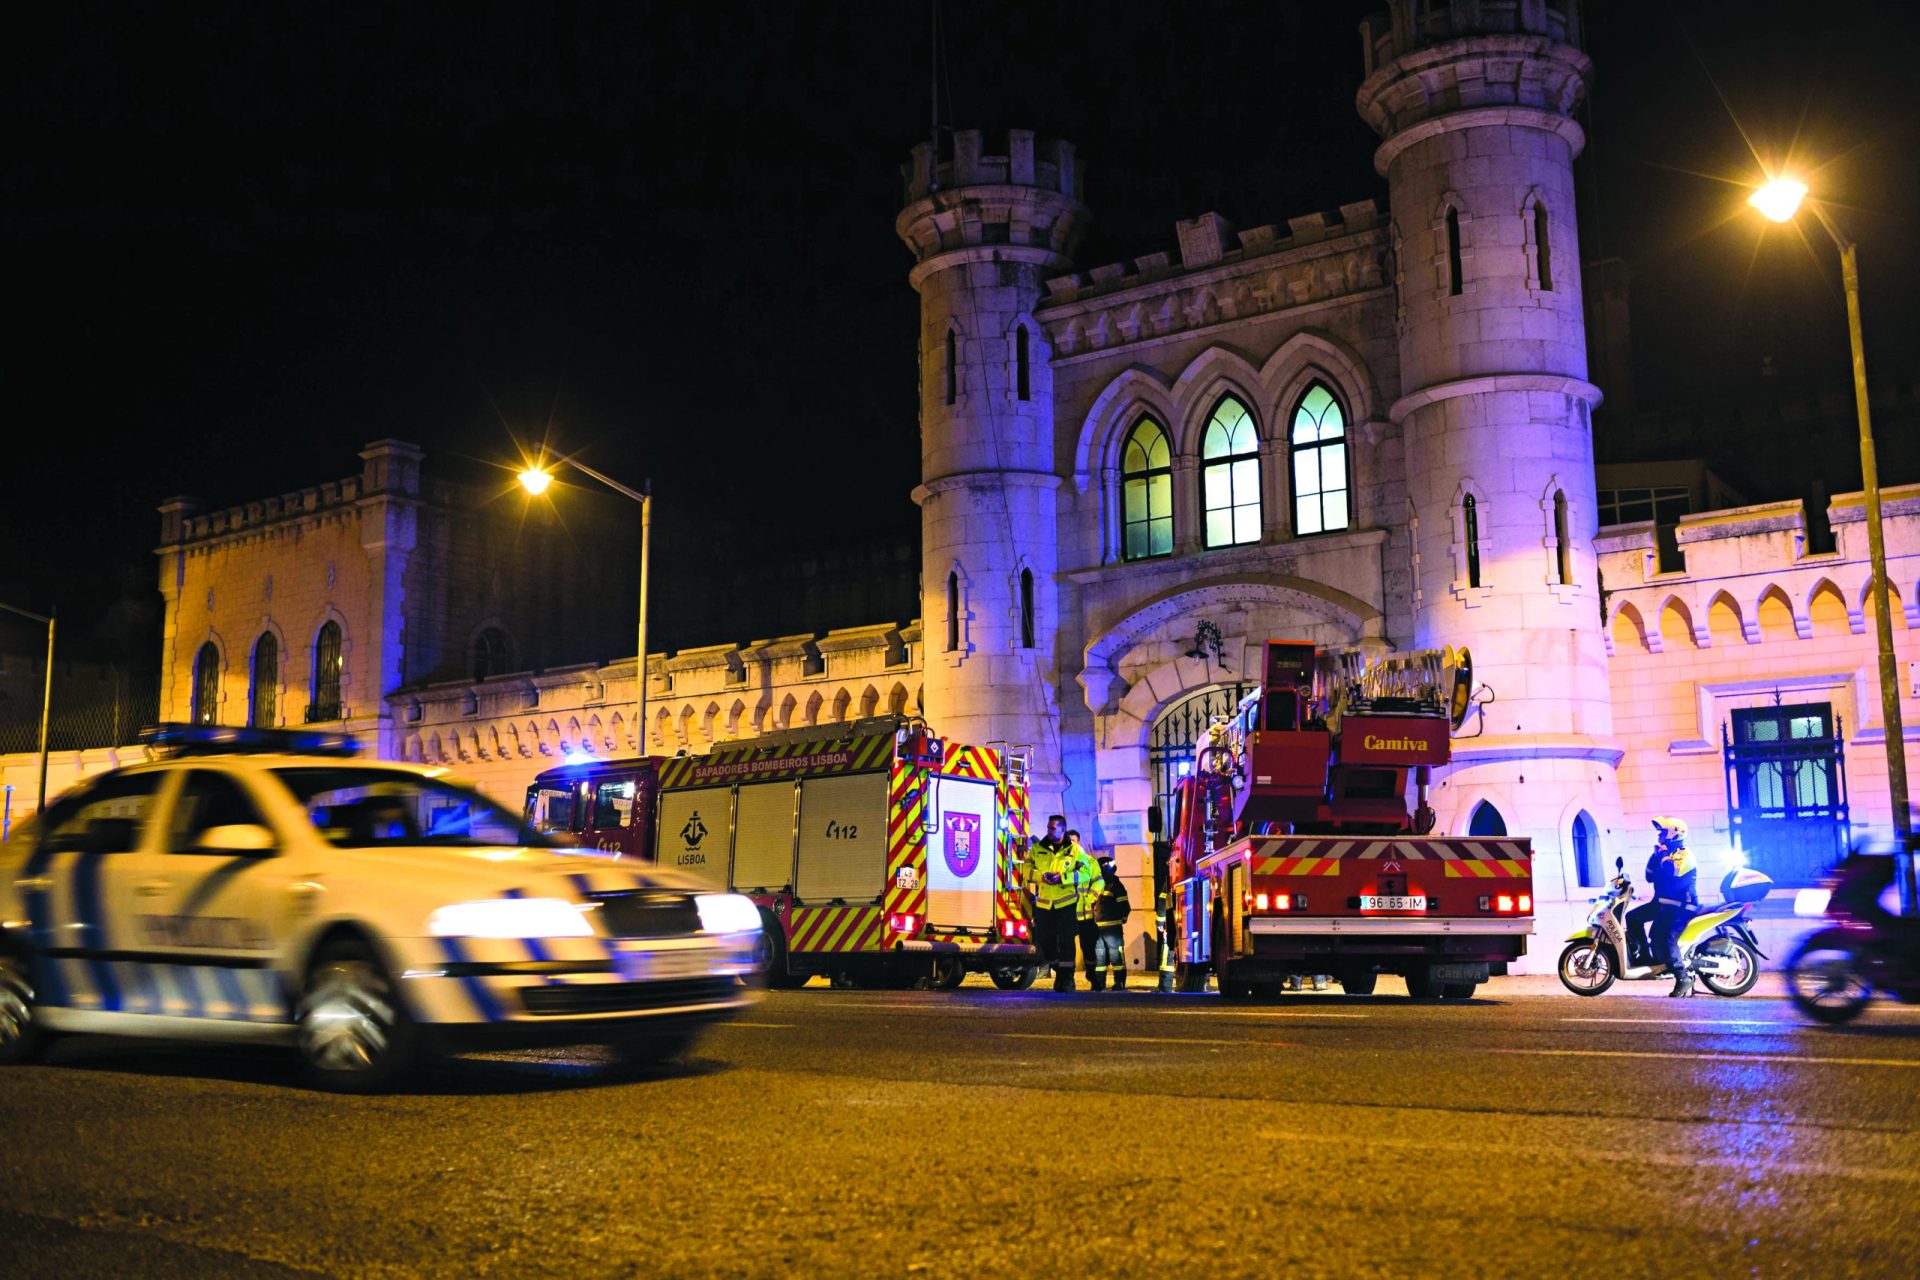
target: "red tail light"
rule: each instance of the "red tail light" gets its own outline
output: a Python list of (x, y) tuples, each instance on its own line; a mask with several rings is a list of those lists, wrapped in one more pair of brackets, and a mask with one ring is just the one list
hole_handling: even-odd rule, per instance
[(1010, 940), (1019, 939), (1023, 940), (1029, 938), (1029, 926), (1026, 921), (1018, 920), (1003, 920), (1000, 925), (1000, 931), (1003, 939)]
[(1501, 914), (1511, 914), (1514, 910), (1514, 898), (1509, 895), (1498, 895), (1495, 900), (1495, 912)]
[(1266, 893), (1255, 893), (1255, 906), (1256, 910), (1264, 911), (1270, 908), (1270, 896)]
[(888, 921), (888, 927), (891, 932), (910, 936), (918, 933), (921, 925), (921, 918), (915, 914), (905, 913), (889, 914)]
[(1533, 908), (1531, 896), (1523, 894), (1518, 897), (1517, 904), (1517, 910), (1522, 913), (1531, 913)]

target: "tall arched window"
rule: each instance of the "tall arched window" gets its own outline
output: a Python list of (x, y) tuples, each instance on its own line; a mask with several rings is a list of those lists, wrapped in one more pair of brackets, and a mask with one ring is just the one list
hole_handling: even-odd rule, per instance
[(1466, 567), (1467, 585), (1471, 587), (1481, 587), (1480, 536), (1476, 497), (1470, 493), (1463, 497), (1461, 506), (1462, 534)]
[(249, 725), (257, 727), (273, 727), (277, 717), (278, 642), (272, 632), (266, 632), (259, 637), (253, 650), (249, 712)]
[(1576, 871), (1580, 886), (1597, 887), (1608, 882), (1602, 866), (1601, 848), (1597, 824), (1588, 813), (1582, 809), (1574, 819), (1571, 832)]
[(1553, 499), (1553, 521), (1556, 544), (1556, 558), (1558, 581), (1561, 586), (1571, 584), (1571, 548), (1568, 507), (1564, 491), (1556, 490)]
[(1537, 277), (1541, 291), (1551, 291), (1553, 287), (1550, 262), (1549, 217), (1544, 203), (1535, 203), (1533, 213)]
[(308, 723), (338, 720), (342, 717), (341, 692), (343, 660), (343, 640), (341, 628), (337, 622), (330, 620), (317, 632), (314, 646), (310, 698), (306, 719)]
[(957, 399), (958, 371), (957, 354), (957, 335), (950, 328), (945, 335), (945, 404), (954, 405)]
[(957, 571), (950, 571), (947, 581), (947, 623), (946, 652), (957, 652), (960, 647), (960, 592)]
[(1324, 383), (1313, 382), (1296, 407), (1291, 426), (1291, 466), (1295, 535), (1305, 535), (1346, 529), (1350, 523), (1348, 466), (1344, 414), (1338, 401)]
[(1143, 418), (1131, 431), (1124, 446), (1122, 462), (1123, 558), (1135, 560), (1170, 554), (1173, 548), (1172, 492), (1169, 443), (1165, 431), (1150, 418)]
[(1027, 327), (1023, 324), (1018, 326), (1015, 331), (1016, 388), (1018, 400), (1027, 402), (1030, 398), (1031, 379), (1030, 368), (1030, 347)]
[(1020, 594), (1019, 607), (1020, 629), (1020, 642), (1022, 648), (1032, 648), (1035, 644), (1035, 612), (1033, 575), (1031, 569), (1022, 568), (1019, 579)]
[(472, 667), (474, 680), (484, 680), (492, 676), (503, 674), (513, 669), (513, 654), (511, 641), (504, 631), (496, 627), (489, 627), (482, 630), (475, 638)]
[(1261, 535), (1261, 510), (1258, 442), (1252, 417), (1238, 399), (1230, 395), (1223, 398), (1210, 419), (1203, 438), (1203, 462), (1202, 483), (1205, 520), (1205, 544), (1208, 548), (1258, 542)]
[(1445, 231), (1447, 246), (1449, 293), (1453, 295), (1463, 294), (1463, 278), (1460, 223), (1457, 209), (1449, 207), (1445, 216)]
[(1476, 837), (1503, 837), (1509, 834), (1502, 815), (1490, 802), (1483, 800), (1477, 804), (1472, 813), (1467, 834)]
[(210, 640), (200, 648), (196, 656), (193, 671), (192, 718), (194, 723), (208, 725), (216, 723), (220, 690), (220, 659), (217, 647)]

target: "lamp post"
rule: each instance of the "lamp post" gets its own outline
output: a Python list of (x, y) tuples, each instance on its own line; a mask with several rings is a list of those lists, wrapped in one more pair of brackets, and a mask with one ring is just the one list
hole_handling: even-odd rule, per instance
[(1804, 202), (1840, 251), (1859, 432), (1859, 444), (1878, 651), (1878, 671), (1886, 747), (1893, 830), (1898, 848), (1905, 855), (1904, 896), (1911, 910), (1916, 909), (1916, 882), (1911, 848), (1911, 823), (1902, 716), (1889, 604), (1889, 588), (1875, 447), (1872, 434), (1864, 354), (1856, 247), (1817, 200), (1807, 199), (1808, 186), (1790, 178), (1775, 178), (1749, 196), (1749, 204), (1774, 222), (1789, 222)]
[(49, 747), (49, 724), (55, 640), (55, 617), (41, 615), (0, 602), (0, 609), (45, 625), (47, 632), (46, 668), (43, 689), (43, 703), (39, 731), (39, 764), (37, 813), (45, 807), (48, 771)]
[[(635, 721), (636, 754), (645, 755), (647, 691), (645, 662), (647, 653), (650, 557), (651, 502), (650, 483), (637, 491), (575, 459), (567, 458), (562, 461), (616, 492), (638, 503), (641, 511), (640, 573), (637, 619)], [(554, 473), (544, 465), (536, 463), (529, 465), (518, 473), (517, 478), (522, 487), (532, 496), (543, 495), (552, 483)]]

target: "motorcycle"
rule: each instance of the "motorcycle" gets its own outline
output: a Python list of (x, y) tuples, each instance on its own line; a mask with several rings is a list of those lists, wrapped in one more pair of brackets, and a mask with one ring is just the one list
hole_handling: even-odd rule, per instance
[(1786, 982), (1790, 999), (1803, 1014), (1820, 1023), (1840, 1026), (1861, 1014), (1877, 990), (1906, 1003), (1920, 1003), (1920, 921), (1899, 916), (1881, 905), (1881, 897), (1896, 875), (1895, 858), (1884, 854), (1856, 853), (1839, 862), (1825, 889), (1803, 891), (1795, 912), (1824, 916), (1833, 923), (1804, 939), (1787, 961)]
[[(1730, 998), (1746, 994), (1757, 982), (1764, 953), (1745, 918), (1752, 903), (1764, 898), (1773, 881), (1759, 872), (1738, 868), (1722, 880), (1723, 904), (1696, 914), (1681, 928), (1677, 946), (1687, 967), (1714, 994)], [(1565, 988), (1577, 995), (1598, 996), (1617, 980), (1651, 980), (1673, 976), (1666, 963), (1632, 963), (1624, 916), (1633, 896), (1633, 882), (1624, 874), (1624, 859), (1616, 859), (1616, 874), (1605, 892), (1589, 900), (1592, 907), (1586, 927), (1571, 935), (1559, 958), (1558, 973)]]

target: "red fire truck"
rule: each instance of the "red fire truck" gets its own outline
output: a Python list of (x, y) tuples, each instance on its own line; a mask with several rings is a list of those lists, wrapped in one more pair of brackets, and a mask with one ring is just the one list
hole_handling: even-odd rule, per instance
[[(1451, 734), (1471, 707), (1471, 658), (1465, 651), (1421, 651), (1370, 662), (1357, 653), (1324, 654), (1309, 643), (1274, 641), (1267, 645), (1263, 685), (1197, 743), (1195, 769), (1175, 789), (1169, 869), (1177, 987), (1202, 991), (1211, 972), (1226, 996), (1275, 994), (1291, 976), (1331, 973), (1350, 994), (1372, 993), (1378, 973), (1399, 974), (1414, 996), (1466, 997), (1522, 954), (1532, 926), (1531, 850), (1526, 838), (1434, 838), (1427, 796), (1433, 768), (1449, 763)], [(1411, 814), (1406, 800), (1410, 776), (1417, 795)]]
[(543, 772), (526, 793), (530, 824), (651, 865), (669, 867), (753, 898), (762, 910), (770, 984), (798, 987), (817, 974), (867, 985), (957, 987), (967, 972), (987, 972), (1003, 990), (1030, 986), (1037, 961), (1015, 867), (1028, 835), (1026, 751), (945, 742), (913, 718), (878, 717), (833, 730), (810, 727), (724, 745), (709, 754), (570, 764)]

